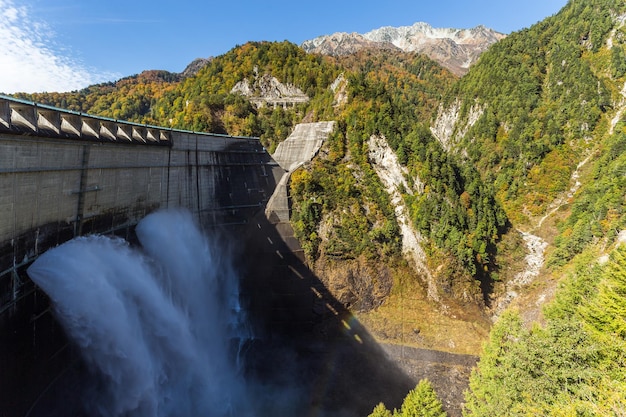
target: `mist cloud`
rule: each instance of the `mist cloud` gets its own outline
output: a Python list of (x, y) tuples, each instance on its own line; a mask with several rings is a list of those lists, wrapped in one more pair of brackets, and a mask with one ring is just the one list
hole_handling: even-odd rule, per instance
[(99, 72), (91, 70), (67, 53), (54, 46), (54, 35), (44, 22), (37, 22), (31, 15), (28, 8), (23, 6), (18, 6), (11, 0), (0, 0), (0, 39), (2, 43), (0, 50), (0, 92), (4, 93), (27, 92), (59, 92), (76, 90), (98, 82), (119, 78), (116, 74)]

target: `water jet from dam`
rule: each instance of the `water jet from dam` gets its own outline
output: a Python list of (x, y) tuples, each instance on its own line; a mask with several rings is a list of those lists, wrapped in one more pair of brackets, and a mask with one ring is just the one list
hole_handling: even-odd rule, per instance
[(77, 238), (45, 253), (28, 269), (28, 274), (51, 298), (56, 315), (70, 337), (77, 346), (86, 365), (99, 382), (85, 392), (86, 414), (93, 416), (211, 416), (252, 415), (240, 364), (236, 360), (238, 347), (250, 339), (243, 313), (239, 305), (238, 280), (226, 253), (201, 233), (186, 211), (156, 212), (141, 221), (136, 230), (142, 249), (133, 248), (125, 240), (97, 235)]

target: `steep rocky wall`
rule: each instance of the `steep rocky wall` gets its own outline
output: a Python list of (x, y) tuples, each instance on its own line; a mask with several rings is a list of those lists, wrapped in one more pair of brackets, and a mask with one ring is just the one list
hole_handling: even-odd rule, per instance
[(450, 151), (454, 149), (455, 145), (466, 135), (468, 131), (478, 120), (484, 113), (484, 106), (475, 103), (470, 109), (468, 114), (464, 120), (460, 120), (462, 103), (458, 98), (450, 106), (446, 108), (442, 105), (440, 105), (436, 119), (430, 129), (432, 133), (446, 151)]
[[(427, 265), (426, 253), (422, 247), (423, 238), (419, 232), (412, 226), (407, 208), (400, 192), (401, 187), (413, 194), (413, 184), (407, 183), (408, 172), (399, 162), (396, 155), (387, 143), (384, 137), (374, 135), (368, 140), (369, 157), (376, 172), (383, 183), (387, 192), (390, 196), (402, 234), (403, 253), (411, 262), (416, 271), (422, 275), (427, 283), (428, 296), (435, 301), (439, 301), (439, 295), (431, 272)], [(423, 192), (423, 185), (418, 177), (413, 180), (417, 192)]]

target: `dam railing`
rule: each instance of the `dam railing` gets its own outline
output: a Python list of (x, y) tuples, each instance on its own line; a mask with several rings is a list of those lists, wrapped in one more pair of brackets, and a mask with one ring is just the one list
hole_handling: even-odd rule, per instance
[(59, 138), (80, 138), (113, 142), (170, 145), (173, 132), (191, 134), (216, 138), (234, 138), (258, 140), (258, 138), (243, 136), (235, 136), (220, 134), (185, 130), (132, 122), (99, 116), (56, 107), (18, 98), (0, 94), (0, 132)]

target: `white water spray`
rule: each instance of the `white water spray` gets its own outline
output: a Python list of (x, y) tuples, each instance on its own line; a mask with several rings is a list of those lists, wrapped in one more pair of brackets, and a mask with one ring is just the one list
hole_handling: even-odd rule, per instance
[(77, 238), (41, 255), (28, 270), (29, 277), (50, 296), (58, 317), (90, 368), (102, 377), (102, 385), (90, 401), (89, 414), (106, 417), (227, 416), (252, 414), (246, 393), (246, 387), (233, 355), (233, 341), (242, 341), (244, 325), (239, 305), (238, 280), (224, 252), (206, 238), (195, 225), (190, 214), (180, 211), (157, 212), (143, 219), (135, 229), (144, 251), (135, 250), (123, 239), (98, 236)]

